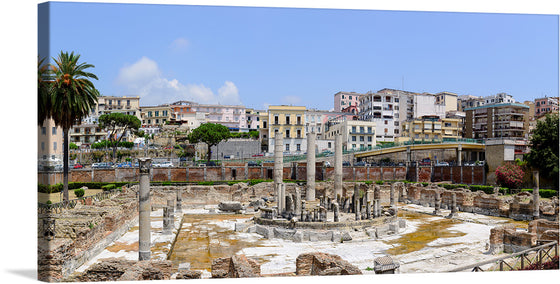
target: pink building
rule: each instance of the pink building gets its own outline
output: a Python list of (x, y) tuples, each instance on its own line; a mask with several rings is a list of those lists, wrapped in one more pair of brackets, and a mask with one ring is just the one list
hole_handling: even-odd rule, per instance
[(344, 109), (349, 107), (350, 106), (354, 106), (359, 107), (359, 99), (362, 94), (357, 93), (353, 92), (339, 92), (334, 95), (334, 111), (337, 112), (341, 112), (343, 108)]
[(535, 99), (535, 117), (537, 118), (548, 113), (553, 112), (557, 112), (559, 109), (559, 101), (558, 97), (543, 97), (545, 98), (541, 98)]

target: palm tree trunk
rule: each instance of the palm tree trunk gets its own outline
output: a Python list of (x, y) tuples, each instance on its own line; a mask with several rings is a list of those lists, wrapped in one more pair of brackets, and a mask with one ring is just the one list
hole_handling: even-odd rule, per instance
[(63, 141), (64, 139), (63, 146), (63, 200), (65, 203), (69, 201), (68, 185), (69, 163), (68, 158), (69, 160), (69, 129), (64, 129), (63, 132)]

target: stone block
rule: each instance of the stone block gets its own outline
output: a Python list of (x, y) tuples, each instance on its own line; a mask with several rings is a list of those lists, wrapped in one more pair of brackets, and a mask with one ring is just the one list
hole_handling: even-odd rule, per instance
[(237, 212), (243, 210), (243, 207), (241, 203), (236, 201), (223, 201), (225, 202), (220, 202), (218, 206), (218, 209), (222, 211), (235, 212)]
[(296, 231), (293, 236), (293, 241), (299, 243), (303, 242), (303, 236), (304, 236), (302, 232), (300, 231)]
[(341, 256), (317, 252), (301, 254), (296, 258), (296, 275), (300, 276), (317, 275), (353, 275), (362, 274), (359, 268), (342, 259)]
[(242, 222), (244, 223), (235, 223), (235, 231), (238, 232), (242, 232), (249, 228), (250, 225), (251, 227), (251, 224), (249, 223)]
[(352, 239), (351, 234), (350, 236), (349, 232), (343, 232), (341, 238), (342, 236), (342, 241), (351, 241)]
[(182, 271), (177, 274), (176, 279), (201, 279), (202, 272), (200, 271), (196, 271), (189, 270), (185, 271)]
[(399, 228), (406, 228), (406, 220), (404, 219), (400, 219), (399, 218), (398, 223)]

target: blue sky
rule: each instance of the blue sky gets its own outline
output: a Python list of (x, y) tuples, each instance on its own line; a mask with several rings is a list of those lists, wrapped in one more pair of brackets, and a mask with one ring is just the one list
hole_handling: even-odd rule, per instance
[(365, 92), (385, 88), (405, 89), (409, 91), (434, 93), (444, 91), (482, 96), (505, 92), (521, 101), (543, 96), (558, 96), (558, 15), (495, 14), (469, 13), (277, 8), (226, 7), (168, 5), (75, 3), (51, 3), (50, 42), (51, 57), (61, 50), (77, 52), (82, 55), (81, 59), (95, 65), (94, 73), (98, 75), (97, 87), (103, 95), (136, 95), (141, 97), (141, 105), (152, 105), (190, 99), (202, 103), (241, 104), (261, 110), (268, 105), (290, 104), (328, 110), (333, 108), (333, 94), (339, 91)]

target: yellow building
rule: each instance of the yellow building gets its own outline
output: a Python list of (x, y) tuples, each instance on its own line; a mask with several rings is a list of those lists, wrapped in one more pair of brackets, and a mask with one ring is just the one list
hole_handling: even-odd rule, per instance
[(284, 139), (283, 143), (285, 152), (296, 153), (302, 153), (306, 151), (305, 115), (306, 107), (304, 106), (291, 106), (282, 105), (278, 106), (269, 106), (268, 113), (261, 113), (259, 116), (260, 120), (259, 125), (262, 144), (262, 150), (273, 153), (274, 149), (274, 139), (276, 133), (282, 133)]
[(167, 105), (151, 106), (144, 106), (140, 108), (140, 118), (142, 122), (142, 127), (144, 128), (157, 127), (161, 127), (167, 122), (171, 120), (171, 106)]
[(463, 133), (461, 119), (455, 118), (440, 118), (437, 116), (422, 116), (421, 118), (404, 121), (402, 127), (402, 135), (399, 139), (399, 142), (410, 141), (408, 140), (423, 141), (441, 140), (451, 138), (453, 139), (462, 138)]

